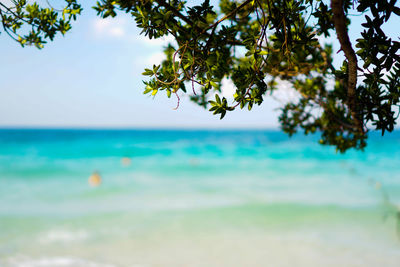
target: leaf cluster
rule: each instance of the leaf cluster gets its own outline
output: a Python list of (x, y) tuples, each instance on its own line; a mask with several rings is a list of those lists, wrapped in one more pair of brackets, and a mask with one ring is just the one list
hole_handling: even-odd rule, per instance
[(33, 45), (39, 48), (43, 48), (44, 44), (49, 40), (52, 41), (57, 33), (61, 33), (63, 35), (71, 29), (71, 21), (75, 20), (82, 10), (81, 5), (75, 0), (65, 0), (65, 7), (60, 10), (56, 10), (51, 6), (43, 8), (39, 6), (36, 2), (29, 4), (27, 0), (13, 0), (10, 6), (0, 3), (0, 19), (4, 32), (17, 41), (23, 46), (28, 45)]

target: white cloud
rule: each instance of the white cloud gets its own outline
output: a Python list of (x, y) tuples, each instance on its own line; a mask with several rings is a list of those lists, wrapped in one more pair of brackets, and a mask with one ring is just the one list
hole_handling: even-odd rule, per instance
[[(44, 0), (28, 0), (27, 3), (28, 4), (34, 4), (32, 3), (37, 2), (40, 6), (44, 8), (49, 7), (49, 2)], [(13, 1), (14, 0), (0, 0), (1, 3), (8, 7), (14, 7), (15, 5)]]
[(233, 96), (236, 91), (236, 88), (232, 80), (227, 78), (223, 78), (221, 82), (221, 87), (222, 95), (228, 99), (229, 100), (233, 100), (234, 98)]
[[(272, 94), (273, 99), (281, 104), (285, 104), (289, 102), (296, 102), (300, 97), (300, 93), (295, 90), (290, 82), (282, 80), (278, 78), (276, 81), (278, 83), (277, 88)], [(233, 101), (234, 97), (232, 96), (236, 93), (236, 88), (232, 80), (227, 78), (223, 78), (222, 81), (221, 92), (222, 90), (222, 95), (228, 99), (229, 101)]]
[(11, 0), (5, 0), (1, 1), (2, 3), (3, 4), (8, 7), (10, 7), (14, 5)]
[(125, 35), (125, 33), (124, 29), (123, 29), (120, 27), (113, 27), (109, 29), (109, 34), (116, 37), (121, 37)]
[(146, 68), (152, 68), (153, 64), (158, 65), (162, 63), (162, 62), (166, 57), (164, 53), (159, 51), (157, 52), (151, 53), (147, 56), (144, 55), (135, 57), (134, 62), (133, 61), (134, 68), (133, 69), (134, 73), (141, 72)]
[(136, 56), (133, 62), (133, 69), (134, 73), (141, 72), (146, 68), (152, 68), (153, 64), (158, 65), (165, 59), (165, 54), (162, 52), (158, 51), (158, 52), (151, 53), (147, 55)]
[(278, 85), (277, 86), (277, 90), (276, 90), (272, 93), (272, 97), (277, 101), (282, 104), (285, 104), (291, 102), (298, 102), (296, 101), (300, 99), (300, 93), (293, 88), (292, 84), (288, 81), (282, 80), (278, 78), (276, 81)]
[(157, 52), (152, 54), (144, 61), (149, 65), (157, 64), (156, 65), (163, 63), (161, 62), (167, 58), (163, 52)]
[(168, 36), (156, 39), (151, 39), (151, 41), (148, 37), (141, 35), (132, 36), (131, 42), (134, 42), (137, 48), (146, 47), (147, 54), (137, 55), (134, 61), (134, 70), (151, 67), (153, 64), (157, 65), (162, 63), (162, 61), (166, 59), (166, 57), (163, 51), (163, 47), (165, 47), (170, 42), (174, 43), (175, 39), (171, 36)]
[(93, 34), (96, 38), (122, 38), (127, 41), (135, 44), (139, 46), (155, 48), (160, 48), (165, 47), (169, 43), (175, 43), (174, 37), (170, 35), (155, 39), (149, 39), (148, 36), (140, 35), (139, 32), (140, 29), (136, 28), (133, 24), (130, 23), (129, 18), (123, 17), (118, 18), (107, 18), (105, 19), (97, 18), (92, 21), (91, 29)]
[(126, 20), (124, 19), (114, 18), (108, 18), (104, 19), (98, 18), (93, 21), (92, 27), (93, 26), (94, 33), (96, 37), (118, 37), (120, 38), (125, 36), (126, 34), (125, 25), (126, 27)]
[(169, 44), (167, 43), (175, 43), (175, 40), (173, 36), (172, 35), (164, 36), (160, 38), (154, 39), (149, 39), (148, 36), (141, 35), (137, 35), (132, 38), (133, 42), (134, 42), (139, 44), (149, 46), (147, 45), (163, 47), (167, 45)]

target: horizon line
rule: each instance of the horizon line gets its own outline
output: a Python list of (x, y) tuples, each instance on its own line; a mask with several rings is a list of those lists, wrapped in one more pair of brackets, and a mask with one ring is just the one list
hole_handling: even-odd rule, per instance
[(195, 131), (199, 131), (216, 130), (214, 131), (222, 130), (220, 131), (229, 130), (239, 130), (237, 131), (244, 130), (242, 131), (251, 130), (279, 131), (283, 131), (277, 127), (217, 127), (172, 127), (158, 126), (160, 127), (154, 126), (155, 127), (149, 126), (24, 126), (0, 126), (0, 130), (176, 130)]

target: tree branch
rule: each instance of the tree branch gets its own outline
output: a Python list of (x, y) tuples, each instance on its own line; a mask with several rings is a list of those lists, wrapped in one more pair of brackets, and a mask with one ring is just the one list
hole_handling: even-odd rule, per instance
[[(210, 38), (212, 34), (208, 34), (207, 31), (208, 30), (213, 27), (217, 25), (221, 22), (216, 23), (203, 30), (197, 26), (189, 19), (178, 10), (163, 0), (160, 0), (156, 2), (161, 6), (171, 11), (175, 15), (191, 26), (196, 28), (200, 33), (199, 35), (205, 34), (206, 35)], [(241, 42), (237, 40), (227, 40), (228, 43), (234, 45), (238, 45), (242, 46), (245, 45)], [(244, 3), (239, 7), (241, 8), (250, 2), (249, 0)], [(227, 17), (222, 18), (226, 20)], [(236, 8), (234, 11), (238, 12), (237, 11)], [(230, 17), (233, 14), (229, 14)]]
[(171, 11), (175, 15), (181, 19), (188, 24), (192, 26), (195, 24), (189, 19), (172, 6), (164, 1), (165, 0), (158, 0), (157, 3), (161, 6), (162, 6)]
[(212, 28), (216, 29), (215, 28), (219, 25), (218, 24), (225, 20), (234, 15), (241, 9), (245, 6), (250, 3), (251, 0), (246, 0), (244, 2), (222, 18), (217, 21), (213, 24), (209, 26), (205, 29), (204, 28), (203, 33), (207, 31)]
[(357, 58), (354, 49), (353, 49), (348, 35), (348, 31), (346, 23), (346, 18), (343, 7), (343, 0), (331, 0), (331, 6), (333, 14), (333, 22), (336, 32), (338, 38), (343, 51), (348, 62), (348, 78), (347, 85), (348, 105), (357, 130), (362, 133), (364, 132), (363, 125), (359, 116), (356, 100), (357, 71), (358, 68), (357, 63)]

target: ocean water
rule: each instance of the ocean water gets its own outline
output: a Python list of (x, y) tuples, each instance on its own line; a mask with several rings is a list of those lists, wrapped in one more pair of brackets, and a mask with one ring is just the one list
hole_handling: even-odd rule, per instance
[[(333, 148), (318, 145), (316, 136), (297, 136), (290, 138), (278, 131), (113, 130), (4, 130), (0, 131), (0, 267), (80, 266), (85, 267), (205, 266), (209, 267), (260, 266), (400, 266), (400, 133), (396, 132), (382, 138), (376, 134), (371, 135), (367, 149), (363, 152), (351, 151), (345, 154), (337, 154)], [(89, 186), (88, 179), (95, 171), (101, 176), (101, 185)]]

